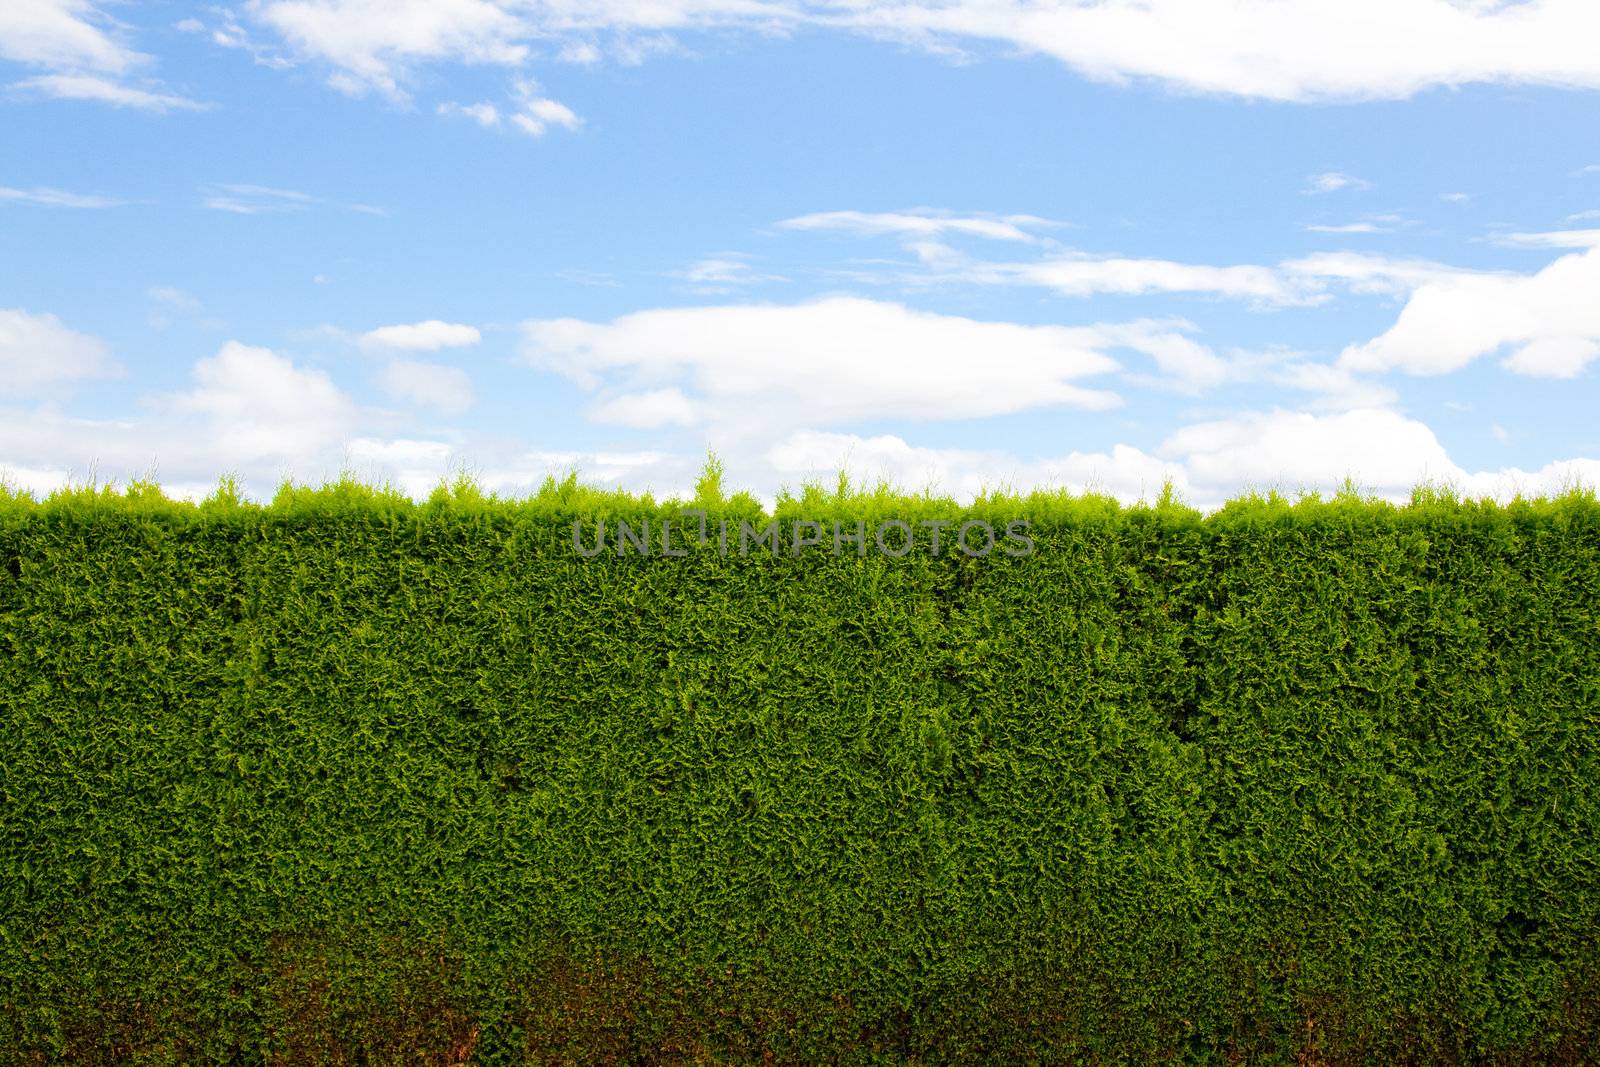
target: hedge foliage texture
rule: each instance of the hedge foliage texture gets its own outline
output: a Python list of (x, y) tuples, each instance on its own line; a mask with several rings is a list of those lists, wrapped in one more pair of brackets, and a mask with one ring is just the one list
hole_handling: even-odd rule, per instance
[(553, 482), (527, 500), (486, 499), (464, 483), (419, 503), (347, 482), (252, 504), (224, 489), (203, 504), (173, 503), (151, 487), (0, 496), (0, 1055), (7, 1062), (463, 1063), (590, 1062), (1575, 1063), (1600, 1061), (1600, 508), (1592, 492), (1498, 506), (1422, 490), (1404, 507), (1356, 498), (1247, 497), (1205, 516), (1170, 500), (1131, 508), (1097, 496), (986, 496), (971, 504), (841, 486), (780, 498), (779, 518), (1031, 521), (1033, 555), (729, 554), (696, 544), (684, 558), (575, 554), (572, 523), (673, 518), (695, 505), (712, 519), (770, 519), (749, 496), (725, 497), (712, 470), (693, 501), (658, 502)]

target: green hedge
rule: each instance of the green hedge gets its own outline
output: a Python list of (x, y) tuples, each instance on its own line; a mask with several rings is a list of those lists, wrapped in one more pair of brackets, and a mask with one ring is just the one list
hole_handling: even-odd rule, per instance
[(780, 519), (1030, 520), (1033, 555), (802, 553), (722, 555), (711, 542), (675, 559), (574, 553), (572, 522), (664, 520), (696, 505), (718, 520), (769, 520), (749, 496), (725, 497), (712, 470), (692, 502), (658, 502), (553, 482), (528, 500), (495, 500), (461, 484), (422, 503), (345, 482), (252, 505), (225, 488), (203, 505), (173, 503), (149, 487), (0, 498), (0, 1052), (4, 1062), (456, 1063), (590, 1062), (1579, 1063), (1600, 1060), (1600, 508), (1592, 492), (1500, 506), (1422, 490), (1403, 508), (1356, 498), (1248, 497), (1206, 517), (1169, 499), (1131, 509), (1099, 497), (990, 496), (970, 505), (841, 486), (780, 499)]

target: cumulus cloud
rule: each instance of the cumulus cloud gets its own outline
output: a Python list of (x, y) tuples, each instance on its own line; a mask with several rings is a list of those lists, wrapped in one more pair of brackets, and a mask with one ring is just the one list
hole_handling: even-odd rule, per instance
[(841, 469), (862, 482), (886, 481), (901, 488), (915, 490), (930, 488), (968, 501), (980, 492), (1006, 486), (1018, 489), (1047, 488), (1102, 492), (1130, 502), (1157, 496), (1168, 479), (1179, 493), (1191, 490), (1181, 464), (1160, 459), (1131, 446), (1118, 444), (1106, 452), (1074, 452), (1041, 460), (1026, 461), (1000, 450), (916, 447), (897, 435), (864, 436), (802, 429), (789, 435), (766, 450), (764, 459), (780, 479), (798, 481), (830, 480)]
[(1334, 413), (1252, 411), (1183, 426), (1150, 451), (1122, 443), (1105, 450), (1024, 459), (1000, 450), (921, 447), (892, 434), (871, 436), (810, 430), (794, 431), (768, 449), (763, 459), (779, 481), (829, 481), (840, 469), (867, 483), (881, 479), (907, 489), (931, 488), (968, 501), (979, 492), (1004, 487), (1022, 491), (1037, 488), (1106, 492), (1127, 503), (1154, 499), (1168, 481), (1182, 500), (1208, 511), (1246, 491), (1337, 492), (1348, 478), (1364, 493), (1403, 503), (1418, 485), (1450, 486), (1467, 495), (1499, 498), (1557, 494), (1575, 485), (1600, 486), (1600, 460), (1578, 459), (1555, 462), (1533, 472), (1515, 469), (1468, 471), (1453, 462), (1429, 426), (1390, 410), (1358, 409)]
[(309, 458), (341, 440), (356, 422), (357, 406), (320, 370), (303, 368), (267, 349), (229, 341), (211, 358), (198, 361), (193, 369), (194, 389), (168, 399), (165, 404), (174, 414), (199, 416), (209, 425), (211, 445), (223, 462), (275, 460), (286, 461)]
[(1102, 409), (1121, 403), (1116, 394), (1079, 385), (1075, 380), (1116, 370), (1117, 364), (1104, 350), (1119, 344), (1149, 346), (1149, 337), (1103, 330), (988, 322), (912, 310), (896, 304), (840, 296), (796, 305), (756, 304), (640, 311), (603, 324), (565, 318), (524, 323), (524, 356), (531, 365), (565, 374), (584, 386), (680, 388), (720, 425), (764, 430), (802, 418), (822, 425), (872, 417), (953, 418), (1001, 414), (1055, 405)]
[(52, 404), (0, 410), (0, 478), (9, 471), (30, 470), (60, 481), (117, 480), (133, 477), (156, 477), (175, 492), (205, 494), (223, 473), (241, 474), (258, 491), (270, 491), (276, 475), (297, 467), (301, 475), (324, 478), (337, 475), (339, 447), (362, 417), (358, 406), (321, 371), (303, 367), (266, 349), (229, 341), (213, 356), (194, 363), (190, 389), (146, 397), (143, 412), (89, 418), (71, 415)]
[(1158, 455), (1182, 461), (1192, 480), (1204, 486), (1331, 486), (1350, 476), (1369, 486), (1393, 491), (1407, 489), (1419, 483), (1461, 474), (1428, 426), (1389, 410), (1358, 409), (1329, 415), (1282, 411), (1250, 414), (1186, 426), (1167, 438), (1157, 450)]
[(435, 351), (441, 349), (475, 345), (481, 341), (480, 331), (472, 326), (433, 319), (415, 323), (385, 326), (370, 331), (362, 335), (359, 342), (362, 347), (369, 350)]
[(15, 396), (29, 395), (56, 388), (69, 383), (116, 373), (117, 369), (105, 344), (97, 338), (72, 330), (51, 314), (32, 314), (21, 309), (0, 309), (0, 379), (5, 391)]
[(1533, 275), (1453, 275), (1427, 281), (1413, 292), (1392, 328), (1370, 341), (1349, 347), (1340, 355), (1339, 366), (1355, 371), (1401, 370), (1418, 376), (1453, 372), (1484, 356), (1509, 348), (1502, 365), (1516, 373), (1542, 377), (1573, 378), (1600, 354), (1600, 276), (1600, 246), (1563, 257)]

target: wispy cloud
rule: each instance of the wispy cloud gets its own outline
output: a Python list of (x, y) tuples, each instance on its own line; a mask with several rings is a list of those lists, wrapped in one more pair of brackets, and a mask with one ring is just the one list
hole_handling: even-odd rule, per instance
[(748, 255), (739, 253), (723, 252), (696, 261), (678, 275), (698, 287), (701, 292), (715, 293), (725, 292), (734, 287), (789, 280), (781, 275), (760, 273), (753, 266)]
[(778, 229), (809, 231), (836, 231), (861, 236), (894, 236), (904, 238), (936, 239), (956, 235), (1035, 244), (1040, 239), (1028, 230), (1061, 225), (1043, 218), (1029, 215), (962, 215), (923, 208), (899, 212), (869, 212), (846, 210), (813, 213), (783, 220), (776, 224)]
[(176, 110), (205, 111), (210, 105), (180, 96), (137, 88), (92, 75), (72, 74), (52, 74), (25, 79), (14, 84), (15, 88), (58, 99), (101, 102), (115, 106), (160, 112)]
[(468, 119), (486, 128), (496, 128), (507, 125), (533, 137), (543, 136), (553, 125), (576, 131), (582, 124), (582, 119), (566, 105), (543, 95), (538, 83), (531, 79), (519, 78), (513, 82), (513, 103), (504, 110), (489, 102), (466, 104), (450, 101), (437, 105), (434, 112), (443, 116)]
[(501, 121), (500, 111), (492, 104), (487, 102), (465, 105), (455, 102), (444, 102), (436, 106), (436, 113), (444, 116), (468, 118), (482, 126), (491, 128), (499, 125)]
[(1600, 246), (1600, 229), (1579, 229), (1557, 231), (1508, 233), (1495, 238), (1496, 243), (1506, 246), (1530, 248), (1559, 249), (1582, 249)]
[(80, 209), (104, 209), (126, 205), (128, 201), (119, 198), (89, 194), (81, 194), (48, 187), (36, 187), (29, 189), (22, 189), (0, 186), (0, 202), (15, 202), (50, 207)]
[(1357, 222), (1337, 225), (1314, 224), (1305, 226), (1305, 229), (1310, 232), (1325, 234), (1372, 234), (1386, 232), (1376, 224), (1368, 222)]
[(317, 202), (315, 197), (302, 192), (251, 184), (223, 184), (203, 189), (203, 205), (209, 209), (245, 215), (298, 212), (306, 209)]
[(1307, 195), (1327, 194), (1348, 189), (1355, 190), (1364, 190), (1372, 188), (1371, 183), (1363, 179), (1342, 172), (1330, 171), (1313, 175), (1308, 178), (1304, 191)]

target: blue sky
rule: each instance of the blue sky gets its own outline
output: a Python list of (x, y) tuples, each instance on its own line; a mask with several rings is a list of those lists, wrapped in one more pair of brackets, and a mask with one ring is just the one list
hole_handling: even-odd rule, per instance
[(968, 496), (985, 486), (1064, 486), (1148, 499), (1170, 478), (1183, 498), (1207, 508), (1245, 489), (1334, 490), (1348, 476), (1367, 492), (1402, 500), (1422, 481), (1498, 497), (1600, 483), (1600, 6), (1589, 0), (1105, 0), (1090, 2), (706, 0), (254, 0), (238, 5), (11, 0), (0, 6), (0, 478), (42, 494), (64, 484), (154, 477), (175, 494), (203, 495), (226, 473), (264, 497), (284, 478), (317, 483), (347, 470), (421, 494), (460, 471), (511, 494), (572, 468), (593, 481), (670, 494), (689, 487), (709, 448), (763, 497), (838, 470)]

